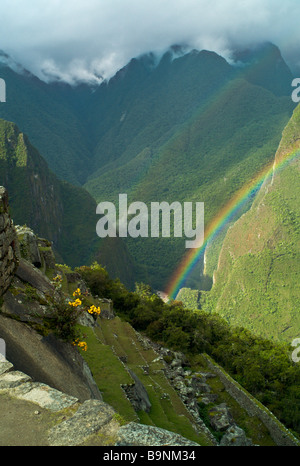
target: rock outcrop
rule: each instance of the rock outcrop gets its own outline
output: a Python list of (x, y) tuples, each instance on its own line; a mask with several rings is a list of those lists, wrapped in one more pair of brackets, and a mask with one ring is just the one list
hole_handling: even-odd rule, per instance
[(148, 396), (147, 392), (144, 386), (140, 380), (137, 376), (133, 371), (129, 369), (128, 371), (134, 382), (134, 384), (130, 385), (123, 385), (122, 387), (127, 397), (130, 401), (134, 408), (137, 412), (141, 410), (147, 412), (149, 412), (151, 408), (151, 403)]
[[(0, 294), (1, 302), (0, 325), (0, 338), (5, 342), (6, 352), (0, 361), (0, 405), (7, 405), (12, 419), (22, 418), (23, 429), (18, 429), (18, 441), (1, 434), (5, 429), (0, 425), (0, 445), (6, 445), (5, 439), (11, 444), (28, 444), (27, 430), (34, 432), (40, 429), (39, 416), (44, 416), (42, 445), (119, 445), (161, 445), (166, 442), (170, 445), (191, 445), (190, 441), (176, 434), (152, 426), (148, 436), (146, 427), (134, 422), (129, 427), (124, 426), (124, 421), (112, 407), (104, 402), (88, 365), (74, 344), (58, 337), (53, 329), (49, 331), (47, 324), (54, 310), (71, 299), (55, 282), (50, 280), (44, 272), (50, 269), (55, 270), (55, 259), (49, 242), (36, 236), (33, 231), (25, 226), (15, 228), (9, 214), (7, 191), (0, 187)], [(149, 411), (151, 406), (146, 389), (136, 375), (132, 372), (133, 385), (128, 388), (137, 410), (142, 409)], [(76, 273), (66, 274), (68, 284), (79, 287), (83, 294), (89, 294), (85, 284)], [(104, 318), (111, 319), (115, 318), (111, 300), (100, 300)], [(90, 320), (83, 323), (89, 326), (95, 325), (95, 319), (89, 315)], [(28, 425), (22, 417), (28, 415)]]
[(59, 340), (52, 335), (43, 337), (32, 328), (25, 323), (0, 315), (0, 334), (6, 343), (6, 357), (18, 370), (27, 373), (35, 382), (44, 383), (71, 396), (78, 398), (82, 402), (90, 398), (102, 400), (101, 394), (86, 363), (74, 346)]
[(79, 445), (88, 440), (90, 436), (97, 434), (100, 438), (105, 439), (105, 443), (113, 442), (120, 427), (116, 417), (116, 414), (112, 407), (105, 403), (97, 400), (87, 400), (81, 405), (73, 416), (55, 426), (50, 430), (48, 438), (50, 445), (55, 446), (74, 446)]
[[(27, 402), (28, 409), (34, 411), (35, 416), (34, 421), (28, 421), (27, 428), (33, 430), (39, 428), (38, 417), (43, 410), (43, 417), (47, 419), (42, 446), (77, 446), (81, 445), (106, 446), (190, 446), (199, 447), (198, 443), (192, 442), (177, 434), (166, 430), (151, 426), (147, 426), (134, 422), (124, 425), (124, 422), (111, 406), (101, 400), (89, 399), (82, 403), (75, 397), (67, 395), (43, 383), (34, 382), (27, 374), (16, 370), (8, 360), (0, 362), (0, 396), (7, 393), (10, 397)], [(0, 430), (0, 445), (2, 445), (2, 435)], [(55, 426), (49, 426), (55, 421)], [(27, 434), (23, 432), (25, 439)]]
[(200, 446), (194, 442), (185, 439), (179, 435), (168, 431), (167, 430), (151, 426), (134, 423), (130, 423), (125, 426), (121, 427), (118, 433), (116, 444), (116, 446), (168, 446)]
[(17, 238), (16, 233), (9, 211), (8, 193), (4, 187), (0, 187), (0, 296), (8, 289), (13, 279), (18, 263), (18, 257)]
[(245, 433), (242, 429), (235, 425), (233, 425), (228, 428), (222, 438), (220, 444), (220, 446), (252, 446), (252, 441), (247, 438)]
[[(0, 267), (0, 295), (2, 302), (0, 318), (0, 335), (6, 345), (6, 356), (18, 371), (24, 372), (38, 383), (48, 384), (55, 389), (60, 390), (83, 401), (92, 398), (102, 400), (100, 392), (95, 383), (86, 363), (75, 347), (54, 337), (53, 334), (46, 335), (36, 330), (41, 330), (44, 318), (51, 314), (51, 305), (59, 302), (60, 296), (54, 285), (41, 270), (42, 264), (52, 256), (48, 242), (39, 238), (27, 227), (15, 227), (9, 213), (8, 195), (5, 188), (0, 187), (0, 252), (1, 256)], [(48, 252), (46, 259), (42, 252)]]
[(37, 238), (33, 231), (29, 227), (24, 227), (16, 226), (16, 231), (17, 231), (20, 248), (22, 252), (22, 256), (35, 266), (35, 267), (40, 268), (42, 264), (42, 260)]

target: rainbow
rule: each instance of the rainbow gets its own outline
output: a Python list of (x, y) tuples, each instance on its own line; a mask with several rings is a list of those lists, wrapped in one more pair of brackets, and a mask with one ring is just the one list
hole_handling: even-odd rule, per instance
[(176, 270), (173, 274), (165, 292), (170, 299), (175, 299), (181, 287), (183, 287), (186, 280), (193, 269), (205, 252), (207, 246), (234, 217), (250, 198), (254, 197), (258, 192), (263, 184), (270, 181), (273, 177), (276, 170), (276, 173), (289, 163), (300, 155), (300, 150), (296, 150), (291, 153), (289, 153), (279, 162), (273, 162), (265, 167), (249, 182), (243, 186), (219, 212), (205, 230), (205, 236), (203, 244), (199, 248), (191, 249), (185, 254), (181, 262)]

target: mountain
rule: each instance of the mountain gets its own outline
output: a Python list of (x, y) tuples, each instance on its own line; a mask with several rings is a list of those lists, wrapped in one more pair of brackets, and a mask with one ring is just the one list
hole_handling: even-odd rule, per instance
[[(7, 102), (0, 107), (0, 116), (18, 124), (41, 153), (57, 177), (77, 185), (83, 185), (96, 201), (112, 201), (117, 205), (119, 193), (127, 193), (129, 201), (156, 202), (205, 202), (205, 219), (206, 225), (242, 185), (271, 160), (279, 143), (281, 132), (291, 116), (294, 105), (290, 97), (291, 74), (276, 46), (265, 44), (255, 50), (238, 52), (230, 63), (214, 52), (193, 50), (184, 54), (177, 48), (170, 49), (158, 60), (152, 53), (133, 59), (109, 81), (93, 88), (86, 85), (72, 87), (62, 83), (46, 84), (28, 73), (17, 73), (3, 63), (0, 74), (7, 82)], [(163, 289), (185, 252), (185, 239), (175, 238), (123, 238), (135, 267), (135, 280), (148, 282), (156, 289)], [(189, 282), (199, 288), (208, 286), (199, 278), (204, 264), (199, 264)], [(208, 259), (208, 280), (216, 264), (217, 250)]]
[[(110, 302), (93, 297), (78, 273), (67, 273), (65, 266), (56, 266), (48, 240), (37, 237), (32, 231), (30, 248), (26, 243), (23, 235), (16, 232), (9, 213), (9, 199), (6, 189), (1, 186), (0, 202), (1, 258), (5, 257), (6, 268), (0, 270), (0, 295), (1, 301), (0, 324), (1, 347), (0, 360), (0, 402), (2, 415), (0, 422), (0, 445), (30, 446), (51, 445), (112, 445), (121, 440), (129, 445), (133, 442), (131, 428), (139, 435), (138, 445), (147, 445), (158, 441), (183, 445), (213, 444), (202, 428), (195, 429), (193, 419), (171, 385), (165, 388), (177, 405), (173, 407), (170, 403), (170, 414), (163, 417), (160, 411), (149, 414), (150, 423), (136, 413), (141, 410), (146, 416), (152, 406), (144, 386), (133, 370), (141, 370), (137, 363), (130, 366), (130, 371), (117, 357), (113, 345), (101, 343), (99, 336), (94, 332), (96, 321), (88, 311), (97, 306), (110, 322), (115, 316)], [(142, 346), (132, 328), (124, 321), (121, 335), (126, 337), (131, 354), (134, 345), (134, 359), (141, 358)], [(161, 364), (151, 363), (158, 355), (152, 350), (147, 352), (152, 377), (161, 383), (161, 377), (154, 372)], [(88, 359), (96, 349), (98, 362), (93, 364), (97, 378), (97, 383), (83, 355), (88, 348)], [(160, 405), (160, 395), (153, 391), (150, 396), (152, 403)], [(82, 330), (89, 334), (89, 347), (80, 339)], [(33, 251), (38, 252), (41, 259), (39, 268), (35, 267), (36, 255)], [(110, 396), (102, 389), (106, 383), (110, 390)], [(126, 398), (126, 386), (130, 392), (131, 398)], [(168, 427), (171, 431), (161, 430), (160, 427)], [(164, 375), (164, 386), (169, 383)], [(79, 311), (77, 300), (83, 306)], [(99, 363), (102, 370), (99, 378)], [(74, 294), (78, 297), (75, 302)]]
[[(223, 243), (211, 295), (213, 308), (234, 325), (240, 325), (249, 329), (256, 334), (277, 340), (291, 342), (297, 337), (300, 323), (299, 311), (300, 281), (300, 210), (299, 203), (300, 189), (299, 174), (300, 164), (298, 155), (300, 150), (300, 106), (298, 106), (283, 132), (281, 141), (275, 157), (275, 170), (272, 178), (264, 183), (251, 209), (240, 218), (229, 230)], [(290, 157), (289, 163), (282, 163)]]
[(38, 234), (51, 240), (57, 257), (61, 262), (73, 266), (98, 260), (107, 267), (112, 277), (119, 276), (128, 287), (132, 287), (134, 283), (134, 265), (125, 244), (117, 237), (113, 243), (99, 238), (96, 233), (96, 202), (88, 192), (83, 188), (58, 179), (54, 173), (49, 169), (45, 160), (31, 143), (26, 135), (20, 131), (15, 124), (0, 119), (0, 183), (6, 186), (11, 200), (10, 204), (12, 213), (17, 224), (21, 225), (25, 224), (35, 230)]
[[(46, 160), (50, 169), (61, 179), (79, 185), (83, 183), (87, 174), (86, 170), (89, 163), (90, 152), (88, 146), (88, 136), (85, 129), (84, 120), (77, 117), (74, 107), (70, 105), (68, 98), (71, 87), (60, 84), (53, 86), (47, 84), (19, 66), (12, 64), (0, 55), (0, 77), (6, 81), (6, 103), (0, 106), (0, 117), (17, 124), (21, 131), (28, 135), (32, 144), (36, 147)], [(75, 90), (71, 88), (73, 100), (80, 101), (81, 89)], [(90, 89), (85, 88), (85, 92), (90, 93)]]
[(271, 43), (260, 44), (250, 49), (237, 50), (233, 54), (232, 58), (234, 63), (241, 68), (241, 72), (245, 75), (247, 80), (253, 84), (261, 86), (268, 89), (277, 96), (288, 95), (290, 94), (291, 86), (291, 71), (284, 61), (281, 55), (280, 50)]
[[(263, 72), (259, 66), (260, 75), (256, 77), (256, 83), (249, 82), (250, 68), (234, 68), (216, 54), (196, 51), (172, 61), (169, 53), (165, 55), (158, 66), (139, 80), (142, 64), (134, 62), (124, 70), (125, 76), (116, 77), (107, 90), (119, 98), (119, 106), (115, 106), (111, 97), (110, 111), (115, 118), (114, 107), (119, 111), (113, 135), (113, 120), (105, 132), (99, 147), (107, 161), (101, 168), (103, 175), (97, 176), (97, 170), (85, 185), (88, 191), (98, 200), (103, 198), (116, 201), (118, 193), (127, 191), (131, 200), (141, 200), (147, 203), (154, 201), (205, 201), (205, 220), (207, 224), (243, 184), (272, 159), (280, 140), (281, 133), (291, 114), (293, 107), (288, 89), (291, 82), (291, 75), (282, 61), (282, 68), (277, 66), (280, 55), (276, 47), (268, 48), (262, 59), (268, 61), (267, 69), (272, 64), (273, 81), (262, 80)], [(184, 253), (184, 244), (182, 240), (148, 239), (133, 239), (127, 240), (130, 253), (140, 267), (139, 276), (157, 288), (165, 284)], [(133, 97), (127, 90), (118, 95), (118, 83), (121, 79), (124, 87), (129, 82), (138, 83)], [(197, 288), (203, 286), (199, 279), (200, 265), (190, 283), (197, 284)], [(281, 83), (280, 96), (273, 94), (274, 82)], [(135, 135), (133, 130), (146, 123), (147, 127)], [(99, 158), (100, 165), (106, 162)], [(133, 135), (128, 146), (129, 135)], [(104, 92), (102, 86), (99, 91)]]
[[(80, 187), (75, 187), (66, 182), (61, 181), (49, 170), (45, 161), (31, 144), (26, 135), (20, 131), (16, 125), (0, 119), (0, 183), (6, 186), (11, 200), (11, 210), (16, 223), (21, 225), (26, 224), (41, 235), (47, 237), (53, 242), (55, 250), (63, 261), (67, 263), (79, 264), (89, 259), (97, 247), (97, 237), (95, 233), (95, 216), (96, 204), (93, 198)], [(74, 253), (74, 244), (78, 245)]]

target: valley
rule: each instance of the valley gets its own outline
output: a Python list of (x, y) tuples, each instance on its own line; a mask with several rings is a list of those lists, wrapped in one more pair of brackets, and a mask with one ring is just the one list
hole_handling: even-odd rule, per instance
[[(220, 317), (200, 312), (192, 313), (177, 303), (168, 304), (141, 289), (132, 294), (117, 280), (112, 280), (104, 269), (97, 264), (75, 268), (56, 264), (53, 252), (48, 241), (35, 235), (31, 230), (18, 227), (15, 232), (13, 222), (8, 222), (4, 233), (6, 238), (13, 242), (13, 249), (8, 259), (13, 268), (5, 268), (6, 288), (1, 294), (0, 334), (6, 339), (7, 359), (0, 362), (0, 404), (6, 407), (1, 418), (0, 445), (110, 446), (257, 446), (299, 446), (297, 420), (293, 412), (278, 395), (284, 391), (286, 399), (297, 398), (294, 385), (299, 375), (298, 367), (292, 365), (288, 358), (287, 347), (255, 338), (249, 332), (232, 330)], [(272, 371), (265, 365), (262, 374), (253, 372), (253, 362), (257, 360), (257, 350), (261, 361), (271, 353), (275, 366)], [(7, 193), (2, 190), (0, 219), (9, 218)], [(266, 377), (264, 406), (254, 394), (261, 398), (261, 377)], [(234, 341), (239, 353), (237, 357), (228, 351)], [(12, 421), (21, 415), (21, 421), (15, 428)], [(10, 250), (7, 241), (0, 251)], [(252, 365), (252, 372), (249, 378), (249, 369)], [(250, 393), (244, 388), (249, 385)]]
[[(0, 117), (13, 122), (26, 134), (59, 179), (85, 189), (97, 203), (107, 201), (117, 204), (119, 194), (127, 193), (129, 202), (142, 202), (149, 206), (151, 202), (204, 202), (206, 226), (236, 192), (273, 158), (280, 140), (281, 133), (288, 121), (295, 105), (290, 98), (291, 73), (283, 60), (277, 47), (266, 43), (251, 56), (243, 55), (246, 64), (243, 68), (229, 63), (214, 52), (192, 50), (184, 54), (178, 49), (167, 51), (158, 62), (153, 53), (133, 59), (111, 79), (95, 88), (85, 84), (73, 86), (61, 83), (45, 83), (25, 71), (17, 73), (3, 63), (0, 67), (0, 73), (7, 83), (7, 102), (0, 107)], [(144, 281), (157, 290), (166, 287), (169, 278), (185, 252), (184, 240), (179, 238), (161, 239), (124, 238), (129, 261), (134, 264), (132, 271), (134, 281), (126, 284), (133, 287), (135, 281)], [(201, 276), (203, 264), (199, 264), (186, 285), (202, 289)], [(101, 247), (106, 260), (105, 265), (114, 274), (114, 251), (105, 251), (105, 242)], [(216, 266), (216, 253), (212, 252), (212, 263), (208, 271), (210, 279)], [(94, 230), (97, 220), (94, 209), (89, 214), (95, 218), (86, 225)]]
[[(97, 85), (41, 80), (20, 66), (12, 65), (7, 54), (0, 52), (0, 76), (6, 82), (6, 99), (0, 103), (0, 184), (3, 195), (0, 246), (4, 251), (0, 269), (1, 301), (0, 334), (9, 340), (9, 366), (0, 366), (0, 403), (5, 404), (7, 396), (41, 388), (41, 383), (79, 399), (63, 418), (53, 416), (58, 420), (77, 425), (75, 409), (93, 411), (86, 399), (109, 418), (111, 435), (98, 426), (96, 436), (60, 440), (60, 424), (50, 427), (47, 411), (42, 424), (49, 443), (131, 445), (136, 443), (136, 428), (145, 442), (166, 441), (209, 446), (240, 442), (244, 445), (274, 446), (299, 443), (299, 366), (291, 356), (299, 334), (300, 213), (299, 200), (300, 107), (291, 98), (291, 84), (294, 77), (276, 45), (264, 43), (251, 50), (237, 50), (229, 61), (212, 51), (171, 47), (158, 58), (153, 52), (133, 58), (110, 79)], [(29, 334), (34, 345), (59, 372), (52, 377), (27, 347), (24, 358), (18, 356), (16, 339), (20, 330), (23, 344)], [(185, 207), (196, 206), (204, 224), (200, 228), (187, 214)], [(188, 254), (190, 240), (204, 238), (208, 241)], [(85, 303), (101, 315), (84, 315)], [(20, 388), (14, 392), (14, 380), (20, 377)], [(64, 366), (74, 384), (62, 375)], [(98, 218), (108, 211), (111, 219)]]

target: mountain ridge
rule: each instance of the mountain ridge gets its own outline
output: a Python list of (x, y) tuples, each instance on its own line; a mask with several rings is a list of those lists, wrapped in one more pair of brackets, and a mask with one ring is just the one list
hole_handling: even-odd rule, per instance
[[(148, 203), (154, 201), (205, 201), (207, 221), (223, 207), (225, 201), (269, 160), (279, 143), (279, 135), (290, 117), (294, 106), (288, 91), (292, 77), (275, 45), (265, 45), (251, 56), (256, 65), (242, 68), (231, 64), (214, 52), (193, 50), (184, 54), (167, 51), (158, 62), (150, 55), (133, 59), (109, 81), (91, 89), (85, 84), (74, 87), (61, 83), (47, 84), (35, 78), (18, 75), (2, 64), (0, 72), (7, 81), (7, 102), (0, 107), (0, 116), (15, 121), (36, 147), (59, 178), (85, 188), (97, 202), (105, 200), (117, 203), (118, 194), (126, 193), (130, 199)], [(136, 281), (146, 281), (157, 289), (162, 289), (184, 254), (184, 243), (179, 240), (164, 241), (160, 238), (153, 242), (132, 241), (130, 237), (125, 243), (134, 263)], [(189, 282), (201, 288), (203, 263), (195, 271)], [(160, 251), (161, 260), (157, 261), (156, 248)]]

